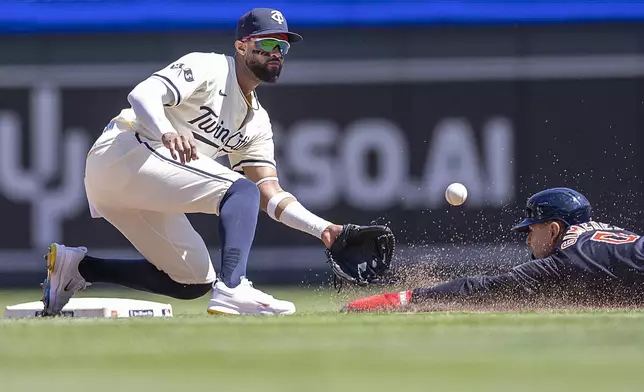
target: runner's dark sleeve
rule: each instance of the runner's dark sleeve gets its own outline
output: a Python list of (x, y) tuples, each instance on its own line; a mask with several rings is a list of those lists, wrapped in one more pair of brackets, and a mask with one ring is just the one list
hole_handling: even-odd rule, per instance
[(491, 276), (472, 276), (459, 278), (430, 288), (420, 288), (413, 290), (412, 301), (417, 302), (427, 299), (457, 299), (461, 297), (504, 295), (533, 294), (545, 286), (555, 285), (563, 281), (570, 279), (571, 275), (581, 273), (567, 263), (567, 259), (555, 256), (532, 260), (512, 268), (509, 272), (503, 274)]

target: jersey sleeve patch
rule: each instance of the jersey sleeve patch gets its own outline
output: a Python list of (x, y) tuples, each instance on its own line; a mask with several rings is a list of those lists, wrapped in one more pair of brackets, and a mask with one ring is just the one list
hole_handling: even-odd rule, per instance
[(207, 84), (210, 73), (209, 68), (210, 65), (206, 56), (202, 53), (189, 53), (164, 68), (153, 73), (152, 76), (162, 81), (173, 93), (175, 97), (173, 107), (178, 105), (192, 95), (201, 87)]

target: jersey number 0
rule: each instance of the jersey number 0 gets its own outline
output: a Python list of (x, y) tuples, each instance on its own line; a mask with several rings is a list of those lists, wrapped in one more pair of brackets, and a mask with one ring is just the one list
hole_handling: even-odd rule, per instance
[(600, 231), (595, 232), (591, 238), (591, 240), (601, 242), (613, 244), (623, 244), (632, 243), (636, 241), (641, 236), (630, 234), (620, 233)]

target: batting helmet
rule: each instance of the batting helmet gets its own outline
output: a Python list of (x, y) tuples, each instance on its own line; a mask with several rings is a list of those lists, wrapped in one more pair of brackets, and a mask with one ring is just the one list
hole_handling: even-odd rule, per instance
[(591, 206), (587, 198), (577, 191), (567, 188), (560, 187), (543, 190), (533, 195), (528, 199), (525, 209), (525, 218), (511, 229), (520, 232), (525, 232), (529, 230), (529, 225), (550, 220), (557, 220), (562, 222), (568, 226), (587, 222), (591, 220)]

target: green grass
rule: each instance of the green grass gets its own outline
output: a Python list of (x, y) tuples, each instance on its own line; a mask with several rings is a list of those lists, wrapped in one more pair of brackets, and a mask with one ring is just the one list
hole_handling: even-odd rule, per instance
[[(102, 291), (90, 288), (83, 296), (125, 296), (173, 303), (174, 319), (70, 319), (0, 320), (0, 391), (124, 391), (348, 391), (640, 391), (644, 389), (644, 311), (479, 313), (455, 312), (400, 314), (342, 314), (337, 311), (346, 300), (360, 294), (339, 295), (322, 289), (267, 289), (271, 294), (296, 302), (299, 314), (288, 317), (248, 317), (208, 316), (205, 312), (207, 298), (191, 301), (169, 301), (165, 298), (126, 291)], [(36, 300), (39, 293), (32, 291), (0, 292), (0, 305)]]

